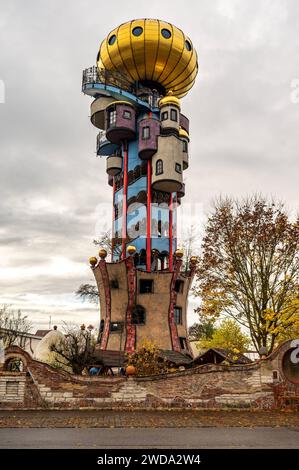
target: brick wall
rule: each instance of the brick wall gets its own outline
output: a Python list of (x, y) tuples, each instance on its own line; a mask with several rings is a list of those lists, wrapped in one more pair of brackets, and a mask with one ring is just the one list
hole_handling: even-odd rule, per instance
[[(153, 377), (142, 377), (126, 378), (117, 376), (97, 377), (74, 376), (33, 359), (18, 347), (11, 347), (6, 356), (21, 358), (26, 366), (27, 375), (3, 372), (0, 376), (3, 380), (0, 384), (0, 396), (9, 398), (0, 400), (0, 407), (6, 407), (8, 402), (16, 406), (21, 405), (29, 407), (61, 407), (65, 408), (88, 407), (109, 408), (128, 407), (132, 408), (161, 407), (239, 408), (264, 409), (271, 409), (279, 407), (297, 407), (299, 399), (299, 384), (290, 383), (285, 379), (281, 365), (281, 359), (288, 346), (287, 343), (265, 360), (247, 365), (226, 366), (222, 365), (202, 365), (195, 368)], [(8, 381), (19, 382), (18, 395), (14, 384), (8, 386), (9, 394), (3, 392)]]
[(16, 403), (24, 403), (25, 392), (26, 374), (22, 373), (8, 372), (0, 371), (0, 403), (7, 403), (11, 404)]

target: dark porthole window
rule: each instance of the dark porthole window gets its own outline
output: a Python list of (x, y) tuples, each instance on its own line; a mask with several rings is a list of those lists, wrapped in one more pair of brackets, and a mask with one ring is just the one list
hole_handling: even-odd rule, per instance
[(116, 35), (113, 34), (109, 39), (108, 42), (110, 46), (114, 44), (116, 40)]
[(168, 29), (164, 28), (161, 31), (162, 36), (166, 39), (169, 39), (171, 37), (171, 33)]
[(156, 166), (156, 175), (164, 174), (163, 173), (163, 162), (160, 158), (158, 161), (157, 159)]
[(185, 42), (185, 46), (188, 51), (191, 51), (192, 49), (191, 43), (187, 40)]
[(177, 163), (175, 165), (175, 171), (179, 173), (182, 173), (182, 169), (181, 164)]
[(177, 122), (178, 118), (178, 115), (176, 110), (175, 109), (171, 109), (170, 115), (170, 119), (175, 122)]
[(132, 31), (133, 35), (137, 37), (141, 35), (143, 32), (143, 28), (138, 26), (139, 27), (135, 27)]

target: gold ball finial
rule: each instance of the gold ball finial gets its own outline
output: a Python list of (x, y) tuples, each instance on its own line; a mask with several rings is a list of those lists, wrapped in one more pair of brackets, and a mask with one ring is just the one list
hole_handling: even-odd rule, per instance
[(175, 252), (175, 256), (180, 259), (183, 257), (184, 253), (183, 249), (178, 248)]
[(198, 263), (198, 257), (196, 256), (191, 256), (190, 259), (190, 264), (194, 265)]
[(95, 257), (90, 257), (89, 260), (90, 265), (93, 267), (97, 264), (97, 258)]
[(132, 245), (129, 245), (127, 248), (127, 250), (129, 254), (130, 255), (134, 255), (136, 252), (136, 247)]
[(99, 255), (101, 259), (105, 259), (107, 255), (107, 251), (103, 248), (102, 247), (99, 251)]

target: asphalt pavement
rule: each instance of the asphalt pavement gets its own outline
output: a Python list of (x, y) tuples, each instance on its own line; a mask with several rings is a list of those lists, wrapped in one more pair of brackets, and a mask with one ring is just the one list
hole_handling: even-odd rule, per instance
[(281, 427), (277, 428), (265, 427), (248, 428), (232, 427), (219, 428), (214, 427), (168, 428), (162, 428), (50, 428), (4, 428), (0, 429), (0, 449), (49, 449), (80, 448), (84, 449), (143, 448), (165, 448), (204, 449), (208, 448), (229, 449), (299, 449), (299, 428)]

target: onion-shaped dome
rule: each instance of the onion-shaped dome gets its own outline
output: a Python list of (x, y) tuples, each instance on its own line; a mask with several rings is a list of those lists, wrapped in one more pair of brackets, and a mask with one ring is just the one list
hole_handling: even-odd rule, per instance
[(184, 138), (188, 140), (189, 142), (189, 135), (187, 131), (182, 128), (179, 129), (179, 134), (180, 138)]
[(159, 104), (158, 102), (160, 109), (162, 106), (169, 105), (174, 105), (178, 107), (180, 110), (180, 103), (179, 99), (175, 96), (173, 94), (172, 90), (168, 92), (167, 96), (166, 96), (159, 100)]
[(99, 69), (114, 72), (121, 72), (132, 84), (137, 81), (141, 82), (166, 94), (171, 90), (176, 97), (183, 97), (190, 90), (194, 83), (198, 71), (197, 54), (190, 39), (179, 29), (170, 23), (155, 19), (139, 19), (122, 24), (110, 32), (101, 44), (97, 59), (97, 65)]
[(51, 330), (46, 334), (38, 344), (33, 357), (37, 360), (48, 363), (52, 363), (55, 362), (56, 355), (57, 353), (53, 351), (53, 347), (57, 348), (58, 350), (63, 348), (65, 341), (65, 337), (63, 333), (57, 330)]

